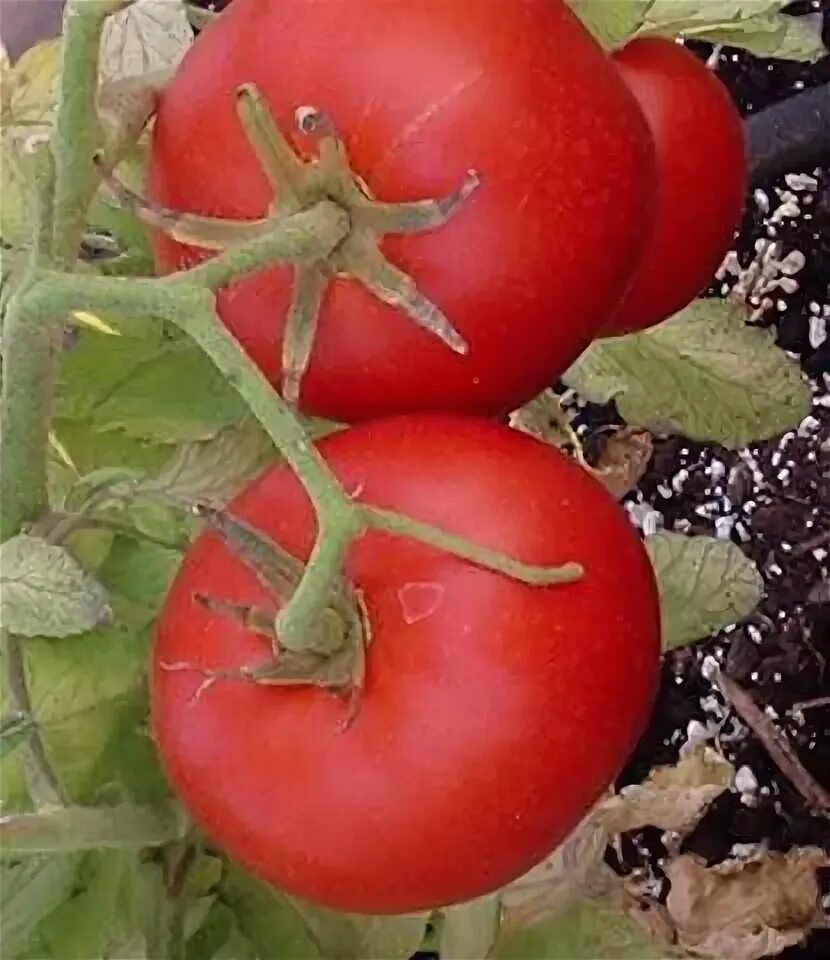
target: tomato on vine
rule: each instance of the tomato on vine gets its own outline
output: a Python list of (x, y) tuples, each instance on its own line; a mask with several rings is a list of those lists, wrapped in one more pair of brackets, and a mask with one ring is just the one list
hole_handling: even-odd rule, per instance
[[(353, 231), (325, 263), (265, 269), (219, 292), (221, 318), (272, 382), (306, 412), (347, 422), (393, 413), (435, 409), (494, 415), (517, 407), (554, 381), (589, 343), (623, 290), (647, 233), (653, 174), (653, 148), (644, 119), (609, 60), (562, 0), (535, 3), (410, 0), (237, 0), (201, 35), (162, 94), (153, 140), (150, 187), (153, 201), (174, 211), (245, 220), (267, 217), (276, 193), (276, 214), (328, 197), (346, 205)], [(257, 88), (281, 131), (295, 133), (278, 147), (281, 187), (275, 191), (245, 135), (236, 110), (237, 90), (247, 84)], [(161, 271), (181, 269), (209, 255), (193, 235), (186, 244), (161, 234), (154, 242)], [(298, 184), (297, 155), (310, 163), (317, 181)], [(384, 210), (367, 211), (370, 198)]]
[(694, 54), (673, 40), (657, 37), (637, 38), (612, 56), (620, 75), (636, 97), (653, 133), (657, 154), (656, 216), (648, 243), (620, 308), (603, 326), (602, 336), (618, 335), (642, 330), (661, 322), (690, 303), (706, 287), (729, 247), (740, 221), (747, 185), (747, 164), (744, 133), (740, 116), (726, 88)]
[[(357, 426), (321, 440), (317, 447), (345, 489), (360, 502), (397, 511), (531, 564), (579, 563), (584, 573), (576, 582), (530, 586), (403, 536), (373, 530), (354, 541), (346, 557), (345, 575), (361, 600), (367, 645), (364, 682), (354, 711), (337, 690), (230, 679), (221, 673), (261, 667), (272, 656), (263, 628), (277, 608), (260, 578), (214, 533), (202, 534), (188, 553), (162, 610), (153, 657), (152, 714), (156, 740), (167, 775), (193, 817), (217, 844), (262, 878), (290, 892), (341, 910), (371, 913), (405, 912), (469, 899), (504, 885), (534, 865), (563, 839), (617, 774), (646, 722), (656, 685), (659, 653), (658, 601), (650, 563), (623, 510), (594, 478), (555, 449), (516, 431), (476, 418), (434, 414), (403, 416)], [(305, 561), (315, 534), (314, 511), (292, 471), (277, 465), (246, 489), (227, 513)]]

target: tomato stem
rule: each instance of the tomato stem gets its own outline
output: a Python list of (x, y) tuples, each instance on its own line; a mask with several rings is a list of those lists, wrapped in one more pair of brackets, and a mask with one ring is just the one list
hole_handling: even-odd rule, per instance
[(484, 569), (503, 574), (512, 579), (531, 585), (541, 586), (576, 582), (584, 576), (584, 569), (579, 563), (571, 562), (552, 566), (528, 564), (510, 557), (503, 553), (475, 543), (461, 536), (453, 534), (429, 524), (423, 523), (397, 513), (370, 506), (359, 506), (365, 526), (399, 536), (411, 538), (468, 561)]

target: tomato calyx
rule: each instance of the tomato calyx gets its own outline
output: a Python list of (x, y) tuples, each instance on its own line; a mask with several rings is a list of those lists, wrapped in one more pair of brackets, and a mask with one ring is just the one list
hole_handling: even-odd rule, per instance
[(316, 146), (316, 157), (303, 161), (279, 129), (260, 91), (252, 84), (242, 84), (237, 91), (237, 111), (243, 128), (271, 187), (273, 198), (267, 217), (251, 220), (223, 219), (177, 211), (156, 205), (125, 187), (104, 168), (101, 175), (118, 201), (145, 222), (179, 242), (218, 252), (268, 235), (281, 222), (324, 201), (332, 201), (348, 215), (349, 231), (326, 258), (292, 265), (294, 280), (282, 344), (282, 395), (289, 404), (298, 405), (302, 379), (310, 363), (323, 298), (329, 284), (337, 277), (357, 281), (382, 302), (401, 310), (411, 322), (438, 339), (457, 354), (467, 354), (470, 346), (441, 309), (420, 292), (414, 280), (382, 254), (381, 245), (386, 235), (419, 233), (439, 228), (454, 217), (481, 183), (478, 173), (471, 168), (457, 189), (445, 197), (406, 202), (378, 201), (351, 167), (347, 151), (330, 118), (316, 107), (302, 106), (295, 111), (296, 129)]
[(280, 643), (276, 623), (279, 609), (289, 603), (303, 576), (305, 566), (263, 533), (226, 511), (198, 503), (193, 510), (221, 540), (227, 548), (253, 572), (267, 592), (269, 601), (266, 606), (246, 605), (200, 592), (193, 595), (193, 600), (213, 615), (222, 618), (264, 638), (269, 644), (271, 657), (262, 663), (233, 670), (209, 670), (190, 663), (164, 664), (166, 670), (196, 670), (204, 677), (193, 696), (194, 701), (218, 681), (242, 681), (278, 686), (316, 686), (346, 696), (351, 706), (349, 718), (355, 714), (365, 674), (365, 651), (370, 639), (368, 620), (361, 596), (343, 578), (332, 586), (328, 603), (310, 626), (304, 649), (289, 650)]

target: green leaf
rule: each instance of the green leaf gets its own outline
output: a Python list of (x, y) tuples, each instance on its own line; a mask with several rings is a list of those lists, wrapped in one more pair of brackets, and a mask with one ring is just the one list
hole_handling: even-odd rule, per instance
[(220, 893), (220, 899), (232, 908), (241, 931), (268, 960), (310, 960), (315, 957), (336, 960), (405, 960), (419, 949), (425, 934), (429, 913), (379, 917), (347, 914), (329, 910), (283, 894), (259, 882), (236, 866), (229, 865)]
[[(186, 946), (186, 960), (212, 960), (234, 939), (241, 939), (233, 912), (227, 905), (214, 900), (204, 921), (194, 933), (188, 938)], [(249, 956), (256, 957), (252, 946), (248, 942)], [(235, 957), (240, 954), (231, 954)]]
[(0, 559), (2, 595), (2, 622), (5, 629), (20, 636), (31, 637), (35, 636), (64, 637), (89, 630), (110, 615), (107, 592), (101, 584), (83, 569), (76, 559), (63, 548), (36, 537), (21, 534), (0, 545)]
[(615, 399), (620, 414), (631, 426), (641, 426), (655, 433), (680, 433), (692, 439), (717, 443), (732, 448), (772, 437), (798, 424), (810, 412), (811, 393), (797, 363), (779, 349), (768, 331), (745, 325), (746, 310), (715, 300), (701, 300), (665, 322), (639, 334), (596, 341), (565, 374), (564, 380), (586, 399), (602, 404)]
[(318, 948), (317, 941), (299, 913), (287, 899), (272, 889), (258, 882), (236, 865), (229, 865), (221, 887), (220, 898), (233, 912), (240, 931), (255, 947), (261, 956), (273, 960), (335, 960)]
[(623, 45), (642, 25), (653, 0), (568, 0), (568, 3), (589, 31), (605, 48), (612, 49)]
[(751, 614), (760, 601), (763, 591), (763, 580), (756, 566), (738, 546), (728, 541), (702, 536), (692, 536), (663, 532), (646, 538), (645, 544), (654, 567), (660, 593), (663, 640), (664, 649), (670, 649), (702, 638)]
[(139, 628), (149, 625), (158, 612), (173, 576), (181, 560), (180, 553), (150, 542), (119, 535), (115, 539), (108, 555), (99, 572), (102, 579), (112, 591), (114, 612), (120, 622)]
[(826, 53), (821, 38), (821, 28), (806, 18), (795, 18), (782, 13), (790, 0), (667, 0), (655, 0), (650, 6), (640, 32), (674, 36), (681, 34), (686, 37), (739, 47), (748, 50), (758, 56), (787, 58), (799, 60), (817, 60)]
[(0, 236), (7, 245), (20, 246), (28, 242), (30, 235), (30, 191), (22, 149), (26, 139), (46, 133), (53, 114), (56, 100), (60, 47), (60, 40), (49, 40), (37, 44), (26, 51), (12, 68), (4, 56), (0, 65), (0, 85), (2, 89), (2, 111), (0, 121)]
[(288, 898), (313, 934), (323, 956), (328, 960), (407, 960), (418, 949), (423, 941), (430, 912), (390, 916), (371, 916), (341, 913), (329, 910), (292, 897)]
[(138, 848), (157, 846), (182, 837), (183, 824), (177, 809), (170, 805), (155, 807), (120, 804), (116, 806), (82, 807), (59, 807), (32, 813), (11, 814), (0, 819), (0, 856), (7, 858), (22, 855), (60, 853), (99, 849)]
[(41, 925), (39, 932), (42, 941), (48, 948), (51, 956), (63, 960), (86, 960), (107, 955), (113, 931), (117, 922), (123, 886), (129, 882), (131, 872), (137, 862), (137, 853), (111, 850), (88, 854), (84, 859), (79, 875), (80, 889), (51, 912)]
[[(102, 190), (96, 196), (89, 213), (90, 225), (100, 230), (104, 230), (115, 238), (122, 253), (132, 258), (142, 265), (146, 274), (151, 275), (154, 271), (154, 259), (147, 229), (133, 212), (126, 210), (117, 203), (108, 191)], [(149, 151), (143, 139), (118, 166), (116, 172), (119, 180), (128, 187), (139, 193), (143, 190), (146, 179), (146, 169)], [(140, 318), (123, 319), (107, 317), (106, 322), (124, 336), (146, 337), (154, 325)]]
[(472, 901), (444, 909), (440, 940), (440, 955), (443, 960), (485, 960), (497, 937), (501, 915), (500, 898), (498, 894), (492, 894)]
[(87, 419), (100, 431), (123, 430), (132, 436), (172, 443), (209, 439), (225, 428), (241, 422), (246, 412), (242, 401), (206, 356), (193, 344), (183, 340), (156, 341), (104, 335), (84, 329), (77, 345), (64, 357), (57, 410), (60, 416), (72, 419)]
[(158, 495), (189, 505), (200, 500), (224, 502), (238, 491), (243, 484), (257, 475), (268, 461), (276, 457), (272, 441), (255, 422), (248, 420), (242, 426), (225, 429), (212, 440), (187, 444), (180, 447), (157, 473), (136, 485), (135, 493)]
[(649, 960), (666, 957), (668, 952), (649, 939), (637, 925), (618, 908), (588, 901), (583, 901), (546, 921), (529, 929), (504, 933), (491, 956), (495, 960), (594, 960)]
[[(148, 637), (113, 626), (108, 626), (57, 641), (35, 638), (26, 641), (25, 649), (28, 682), (35, 717), (44, 738), (50, 760), (75, 801), (81, 803), (93, 802), (97, 788), (118, 778), (119, 765), (135, 762), (134, 742), (146, 738), (140, 727), (145, 711), (144, 674)], [(27, 801), (18, 751), (13, 751), (0, 761), (0, 794), (7, 809), (24, 809)]]
[(38, 925), (69, 896), (75, 883), (82, 858), (79, 854), (59, 857), (38, 857), (28, 858), (17, 864), (0, 868), (0, 923), (3, 957), (12, 960), (27, 949), (36, 933)]

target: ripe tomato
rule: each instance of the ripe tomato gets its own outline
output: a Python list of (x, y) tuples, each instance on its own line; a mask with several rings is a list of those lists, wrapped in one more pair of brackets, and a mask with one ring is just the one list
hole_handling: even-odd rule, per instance
[(612, 56), (617, 68), (639, 103), (652, 131), (657, 150), (657, 206), (651, 236), (621, 307), (603, 327), (602, 336), (631, 333), (657, 324), (689, 304), (706, 287), (729, 247), (741, 216), (747, 184), (747, 164), (743, 128), (739, 114), (723, 84), (696, 56), (673, 40), (657, 37), (636, 39)]
[[(262, 663), (270, 654), (263, 638), (209, 611), (193, 599), (199, 593), (242, 604), (263, 604), (266, 596), (258, 579), (210, 532), (195, 541), (173, 585), (160, 619), (153, 661), (152, 706), (155, 735), (168, 777), (194, 818), (220, 846), (262, 878), (287, 891), (342, 910), (371, 913), (404, 912), (469, 899), (503, 885), (538, 862), (568, 833), (621, 768), (648, 717), (657, 676), (659, 647), (658, 605), (650, 564), (623, 510), (591, 476), (551, 447), (495, 423), (456, 415), (424, 414), (371, 422), (323, 439), (318, 447), (344, 486), (364, 502), (397, 510), (531, 563), (580, 562), (586, 571), (580, 582), (543, 587), (525, 585), (405, 538), (372, 531), (352, 545), (346, 573), (364, 597), (372, 632), (363, 697), (351, 726), (344, 730), (344, 699), (318, 688), (286, 688), (223, 680), (193, 698), (202, 678), (197, 672), (165, 670), (163, 664), (181, 662), (215, 670)], [(293, 473), (276, 466), (245, 490), (230, 508), (300, 558), (308, 557), (314, 529), (311, 508)]]
[[(378, 200), (407, 201), (443, 196), (455, 190), (471, 168), (481, 174), (481, 185), (449, 223), (427, 233), (387, 236), (381, 249), (448, 318), (471, 346), (464, 357), (413, 325), (401, 310), (382, 304), (356, 282), (340, 277), (328, 288), (300, 404), (306, 412), (348, 422), (386, 414), (431, 409), (497, 414), (518, 407), (556, 379), (588, 344), (622, 293), (644, 242), (653, 183), (653, 147), (641, 112), (604, 53), (561, 0), (540, 2), (445, 0), (236, 0), (198, 39), (162, 97), (153, 140), (150, 186), (151, 198), (174, 209), (235, 218), (262, 218), (271, 199), (269, 187), (242, 132), (234, 107), (234, 90), (245, 81), (259, 86), (284, 132), (292, 130), (295, 108), (311, 104), (327, 112), (343, 136), (353, 168)], [(281, 385), (281, 350), (291, 275), (287, 268), (271, 268), (232, 285), (218, 296), (221, 317), (273, 384)], [(208, 254), (160, 236), (155, 241), (159, 269), (166, 272), (192, 264)]]

